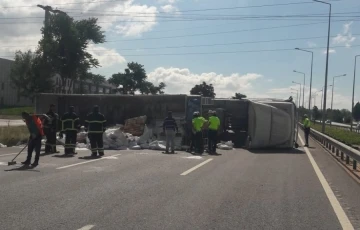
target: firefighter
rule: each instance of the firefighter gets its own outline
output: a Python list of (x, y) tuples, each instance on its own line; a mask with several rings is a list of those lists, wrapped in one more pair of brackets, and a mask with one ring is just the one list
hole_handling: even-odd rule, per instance
[(209, 111), (209, 115), (210, 115), (209, 119), (208, 132), (208, 151), (210, 155), (214, 155), (216, 154), (217, 140), (218, 130), (220, 126), (220, 119), (217, 117), (216, 112), (217, 111)]
[(28, 129), (30, 133), (30, 135), (28, 143), (28, 152), (26, 161), (22, 162), (23, 165), (30, 165), (33, 151), (35, 150), (35, 157), (34, 161), (32, 165), (34, 167), (38, 166), (40, 156), (41, 144), (42, 137), (44, 134), (42, 125), (41, 121), (38, 116), (34, 115), (30, 115), (30, 114), (26, 112), (22, 112), (22, 117), (26, 123)]
[(309, 147), (308, 138), (309, 140), (310, 128), (310, 121), (307, 114), (305, 114), (304, 116), (303, 127), (304, 125), (305, 139), (305, 147)]
[(203, 142), (203, 138), (202, 131), (203, 126), (207, 121), (204, 117), (200, 116), (200, 114), (199, 112), (195, 112), (194, 115), (194, 117), (192, 121), (193, 132), (194, 134), (193, 138), (193, 142), (195, 142), (195, 153), (200, 154), (202, 154), (204, 150)]
[(51, 104), (49, 108), (49, 111), (45, 114), (50, 118), (49, 121), (45, 119), (44, 126), (44, 131), (47, 140), (45, 144), (45, 153), (47, 154), (54, 153), (58, 153), (60, 152), (56, 150), (56, 135), (58, 124), (59, 117), (57, 113), (53, 112), (55, 111), (55, 105), (53, 104)]
[(94, 106), (93, 108), (93, 112), (87, 115), (86, 121), (85, 121), (88, 131), (88, 136), (90, 140), (92, 156), (90, 157), (97, 157), (98, 153), (100, 157), (104, 156), (103, 138), (103, 134), (106, 128), (106, 120), (104, 115), (99, 112), (99, 108), (98, 106)]
[(80, 127), (79, 121), (79, 117), (78, 116), (74, 111), (75, 110), (73, 106), (69, 106), (69, 112), (64, 114), (61, 119), (61, 125), (62, 129), (60, 133), (60, 138), (63, 138), (63, 134), (64, 132), (66, 136), (65, 139), (65, 155), (76, 154), (75, 150), (77, 137), (77, 131)]

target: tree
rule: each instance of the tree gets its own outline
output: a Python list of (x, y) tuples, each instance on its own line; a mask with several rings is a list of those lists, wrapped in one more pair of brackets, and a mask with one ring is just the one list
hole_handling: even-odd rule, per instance
[(342, 109), (341, 112), (343, 119), (344, 123), (350, 123), (351, 121), (351, 117), (352, 115), (350, 111), (346, 109)]
[(105, 82), (106, 80), (105, 76), (99, 75), (101, 74), (96, 74), (88, 73), (90, 80), (92, 81), (96, 88), (96, 93), (99, 93), (99, 86)]
[(88, 47), (89, 42), (96, 44), (105, 42), (105, 36), (103, 31), (101, 31), (101, 27), (97, 25), (97, 18), (92, 18), (76, 21), (74, 19), (63, 13), (58, 13), (56, 14), (51, 14), (47, 29), (42, 29), (43, 36), (39, 43), (39, 47), (37, 53), (43, 57), (43, 61), (50, 63), (56, 73), (60, 74), (62, 81), (62, 90), (65, 94), (66, 79), (70, 79), (69, 90), (70, 91), (74, 82), (79, 79), (82, 74), (86, 74), (89, 69), (95, 67), (99, 67), (99, 61), (86, 51)]
[(343, 118), (344, 118), (340, 110), (336, 109), (337, 110), (333, 110), (331, 111), (332, 117), (332, 121), (335, 122), (341, 123), (343, 122)]
[(354, 119), (358, 122), (360, 119), (360, 103), (358, 102), (357, 102), (353, 109), (353, 114), (352, 114)]
[(232, 99), (243, 99), (247, 97), (246, 95), (239, 93), (235, 93), (235, 96), (232, 97)]
[(314, 106), (313, 109), (312, 113), (313, 117), (314, 120), (318, 120), (321, 116), (321, 112), (320, 114), (319, 110), (317, 106)]
[(162, 82), (157, 86), (147, 80), (147, 75), (143, 65), (135, 62), (128, 63), (124, 73), (119, 73), (111, 75), (113, 76), (107, 81), (112, 84), (118, 87), (122, 86), (121, 90), (123, 94), (130, 94), (134, 95), (136, 92), (140, 92), (142, 94), (163, 94), (163, 91), (166, 86), (165, 83)]
[(213, 85), (211, 84), (209, 85), (205, 82), (201, 83), (203, 84), (196, 85), (190, 90), (190, 94), (193, 95), (202, 95), (200, 96), (215, 98), (216, 94), (215, 94)]
[(20, 96), (27, 97), (33, 100), (36, 94), (40, 93), (51, 92), (53, 91), (53, 82), (51, 76), (52, 71), (51, 66), (43, 62), (42, 57), (35, 53), (30, 50), (26, 52), (17, 51), (15, 54), (15, 61), (12, 67), (10, 75), (11, 83), (14, 88), (17, 88)]

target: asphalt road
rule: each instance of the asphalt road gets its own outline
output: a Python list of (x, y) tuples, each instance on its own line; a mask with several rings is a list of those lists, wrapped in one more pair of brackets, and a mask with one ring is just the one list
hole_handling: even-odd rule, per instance
[[(0, 149), (0, 207), (1, 229), (47, 229), (164, 229), (180, 230), (189, 229), (321, 229), (327, 230), (342, 229), (341, 224), (344, 218), (340, 216), (338, 208), (333, 208), (334, 199), (329, 198), (315, 170), (303, 148), (296, 150), (251, 151), (240, 150), (218, 151), (223, 155), (217, 156), (194, 156), (183, 152), (173, 155), (165, 155), (160, 152), (147, 150), (135, 151), (107, 151), (105, 158), (94, 160), (83, 160), (78, 157), (88, 155), (90, 151), (80, 151), (76, 157), (62, 158), (51, 155), (43, 156), (38, 167), (33, 169), (22, 170), (19, 165), (11, 166), (6, 165), (20, 148)], [(352, 178), (319, 146), (312, 142), (310, 152), (330, 186), (351, 224), (356, 229), (360, 229), (360, 185)], [(25, 154), (21, 154), (18, 161), (25, 160)]]
[(22, 120), (12, 120), (4, 119), (0, 119), (0, 127), (3, 126), (20, 126), (24, 125), (24, 121)]

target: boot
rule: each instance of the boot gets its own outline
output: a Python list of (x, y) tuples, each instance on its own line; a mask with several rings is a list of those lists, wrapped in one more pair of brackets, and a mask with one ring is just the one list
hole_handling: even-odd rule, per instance
[(33, 164), (30, 165), (33, 167), (37, 167), (38, 165), (38, 161), (34, 161)]
[(101, 157), (104, 156), (104, 152), (99, 152), (99, 156)]
[(31, 161), (30, 163), (30, 160), (25, 160), (27, 161), (21, 162), (21, 164), (26, 165), (30, 165)]

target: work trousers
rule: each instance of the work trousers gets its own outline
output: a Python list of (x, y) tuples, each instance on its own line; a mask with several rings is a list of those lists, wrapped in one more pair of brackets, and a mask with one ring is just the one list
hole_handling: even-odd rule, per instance
[(91, 151), (93, 155), (97, 155), (97, 153), (102, 154), (104, 154), (103, 139), (103, 133), (89, 133), (88, 136), (90, 140), (91, 147)]
[(208, 151), (210, 154), (214, 154), (216, 153), (217, 141), (217, 130), (213, 130), (209, 129), (208, 132)]
[(28, 143), (28, 153), (26, 161), (30, 163), (31, 161), (33, 151), (35, 150), (35, 158), (34, 162), (38, 163), (39, 162), (41, 147), (41, 142), (42, 138), (41, 136), (37, 136), (37, 137), (33, 139), (31, 139), (31, 136)]
[(57, 152), (56, 147), (56, 131), (54, 130), (47, 130), (46, 133), (46, 140), (47, 138), (45, 145), (45, 153), (55, 153)]
[(166, 140), (166, 151), (168, 154), (170, 147), (171, 145), (171, 152), (173, 153), (175, 150), (175, 130), (169, 129), (167, 130), (165, 130)]
[(202, 154), (204, 151), (204, 146), (203, 142), (202, 131), (199, 131), (194, 134), (192, 134), (192, 141), (190, 149), (191, 152), (193, 149), (194, 146), (195, 148), (195, 152), (198, 153)]
[(305, 139), (306, 145), (308, 145), (308, 141), (310, 132), (310, 127), (308, 127), (304, 129), (305, 135)]
[(76, 145), (77, 139), (77, 131), (75, 130), (69, 130), (65, 131), (65, 133), (66, 137), (65, 138), (65, 154), (74, 154), (75, 152)]

